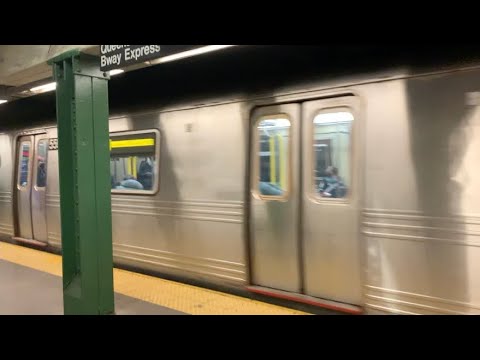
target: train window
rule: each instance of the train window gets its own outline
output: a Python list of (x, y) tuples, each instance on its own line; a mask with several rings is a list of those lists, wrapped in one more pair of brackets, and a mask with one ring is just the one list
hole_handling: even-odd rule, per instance
[(267, 197), (284, 197), (288, 191), (289, 183), (289, 156), (291, 123), (287, 118), (279, 116), (264, 118), (257, 124), (258, 143), (258, 187), (259, 195)]
[(37, 154), (37, 179), (36, 184), (37, 188), (43, 188), (46, 186), (47, 176), (47, 159), (48, 143), (48, 139), (38, 141)]
[(351, 145), (352, 127), (354, 119), (353, 115), (349, 111), (340, 109), (319, 113), (314, 119), (313, 159), (314, 163), (313, 172), (315, 192), (319, 197), (329, 199), (347, 198), (351, 179)]
[(31, 144), (29, 141), (21, 142), (20, 149), (19, 173), (18, 180), (18, 185), (21, 187), (27, 187), (28, 185), (29, 176), (29, 172), (30, 150)]
[(124, 194), (154, 194), (158, 189), (158, 174), (157, 165), (159, 158), (159, 135), (158, 131), (139, 131), (114, 134), (111, 135), (110, 144), (111, 157), (110, 161), (112, 193)]

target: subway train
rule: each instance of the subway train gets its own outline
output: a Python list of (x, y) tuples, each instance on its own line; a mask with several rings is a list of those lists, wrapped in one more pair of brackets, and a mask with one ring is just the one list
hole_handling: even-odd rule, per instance
[[(349, 313), (380, 314), (480, 314), (480, 172), (477, 167), (480, 162), (480, 64), (413, 70), (392, 69), (385, 72), (366, 72), (326, 77), (290, 77), (283, 82), (274, 82), (264, 91), (242, 91), (226, 86), (216, 92), (201, 92), (189, 97), (179, 94), (156, 106), (127, 108), (110, 116), (113, 252), (115, 264), (182, 279), (299, 302), (332, 308)], [(5, 240), (26, 243), (47, 249), (61, 250), (57, 128), (54, 116), (46, 123), (22, 126), (0, 133), (0, 233)]]

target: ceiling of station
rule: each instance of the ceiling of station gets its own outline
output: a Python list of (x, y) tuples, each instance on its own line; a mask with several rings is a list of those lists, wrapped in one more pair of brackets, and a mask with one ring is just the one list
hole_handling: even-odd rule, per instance
[[(8, 102), (38, 94), (36, 88), (52, 85), (53, 80), (52, 67), (46, 63), (51, 59), (69, 50), (78, 49), (85, 53), (100, 56), (100, 45), (0, 45), (0, 104)], [(116, 74), (135, 70), (156, 65), (160, 63), (217, 50), (238, 45), (162, 45), (163, 54), (162, 58), (150, 61), (145, 61), (123, 66), (121, 69), (115, 70)], [(111, 71), (110, 75), (115, 75)]]
[(56, 56), (69, 50), (78, 49), (88, 53), (98, 53), (98, 45), (0, 45), (0, 99), (11, 100), (29, 95), (22, 94), (22, 92), (40, 84), (44, 84), (47, 80), (52, 78), (52, 70), (47, 61)]

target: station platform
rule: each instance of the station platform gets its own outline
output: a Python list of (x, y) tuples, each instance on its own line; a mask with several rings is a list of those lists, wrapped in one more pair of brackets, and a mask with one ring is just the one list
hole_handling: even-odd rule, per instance
[[(234, 295), (224, 293), (114, 268), (115, 311), (117, 315), (309, 315), (309, 313)], [(61, 256), (7, 243), (0, 242), (0, 315), (63, 315), (62, 268), (62, 261)]]

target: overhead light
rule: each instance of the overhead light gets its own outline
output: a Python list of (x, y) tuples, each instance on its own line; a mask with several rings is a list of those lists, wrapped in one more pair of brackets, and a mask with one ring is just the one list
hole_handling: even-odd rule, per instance
[(286, 119), (268, 119), (260, 122), (258, 128), (263, 129), (270, 128), (274, 127), (272, 128), (290, 127), (291, 125), (290, 121)]
[(109, 72), (110, 76), (114, 76), (125, 72), (125, 70), (119, 69), (115, 69), (117, 70), (112, 70)]
[(238, 45), (209, 45), (203, 47), (167, 56), (158, 59), (150, 62), (153, 64), (157, 64), (169, 62), (198, 55), (207, 53), (220, 50)]
[(4, 100), (0, 99), (0, 104), (3, 104), (8, 102), (8, 100)]
[(52, 82), (47, 84), (35, 87), (30, 89), (31, 92), (36, 93), (43, 93), (55, 90), (56, 88), (56, 82)]
[(354, 119), (353, 115), (349, 112), (338, 112), (332, 113), (334, 112), (330, 113), (326, 113), (318, 115), (315, 117), (314, 122), (316, 124), (325, 124), (342, 123), (346, 123), (354, 121)]

